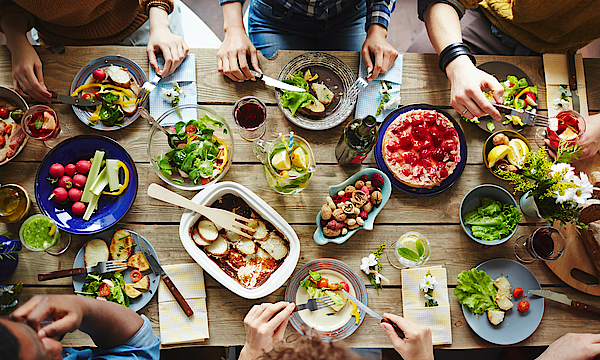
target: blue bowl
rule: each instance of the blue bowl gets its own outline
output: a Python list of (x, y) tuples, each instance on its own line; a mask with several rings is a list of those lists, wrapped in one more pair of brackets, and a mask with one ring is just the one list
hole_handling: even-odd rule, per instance
[(321, 224), (321, 213), (320, 210), (316, 218), (316, 222), (317, 228), (313, 236), (315, 242), (320, 245), (324, 245), (330, 242), (338, 244), (344, 243), (346, 241), (360, 229), (372, 230), (377, 215), (386, 204), (391, 194), (391, 183), (387, 175), (378, 169), (370, 168), (366, 168), (356, 173), (342, 183), (335, 185), (329, 187), (329, 195), (332, 197), (337, 194), (340, 190), (344, 190), (349, 185), (354, 185), (357, 180), (365, 173), (370, 179), (376, 173), (382, 175), (384, 183), (381, 189), (382, 197), (381, 203), (370, 212), (368, 217), (363, 226), (353, 230), (349, 230), (347, 234), (332, 238), (325, 237), (323, 234), (323, 230)]
[[(104, 230), (115, 224), (128, 212), (136, 197), (138, 185), (138, 177), (136, 168), (132, 159), (126, 150), (119, 144), (111, 138), (95, 135), (80, 135), (63, 141), (51, 150), (44, 158), (37, 172), (35, 182), (35, 195), (37, 203), (42, 213), (55, 221), (59, 229), (74, 234), (84, 235), (96, 233)], [(120, 196), (102, 195), (99, 200), (98, 208), (93, 214), (88, 222), (79, 217), (73, 216), (71, 209), (72, 202), (68, 202), (64, 206), (48, 199), (57, 185), (48, 180), (50, 166), (57, 162), (61, 164), (76, 163), (79, 159), (92, 159), (96, 150), (105, 151), (105, 159), (118, 159), (126, 165), (129, 171), (129, 184), (124, 192)], [(120, 184), (124, 181), (122, 174), (120, 174)]]
[(471, 228), (464, 223), (464, 215), (475, 210), (482, 205), (481, 200), (482, 197), (488, 197), (505, 204), (510, 204), (519, 209), (519, 207), (514, 197), (505, 189), (497, 185), (491, 184), (484, 184), (474, 188), (467, 193), (461, 202), (459, 213), (461, 226), (467, 235), (473, 240), (484, 245), (497, 245), (505, 242), (511, 238), (516, 232), (518, 228), (518, 224), (512, 232), (507, 236), (503, 238), (491, 241), (486, 241), (473, 236)]
[[(412, 104), (403, 106), (391, 112), (385, 119), (379, 129), (377, 144), (375, 146), (375, 156), (377, 165), (389, 178), (393, 186), (402, 191), (409, 194), (420, 195), (432, 195), (440, 193), (449, 188), (459, 179), (465, 167), (467, 159), (467, 147), (466, 140), (461, 128), (452, 116), (440, 108), (426, 104)], [(431, 188), (417, 188), (411, 187), (397, 180), (389, 170), (382, 155), (383, 138), (387, 129), (394, 120), (400, 115), (409, 111), (422, 109), (425, 110), (434, 110), (446, 116), (453, 124), (458, 134), (460, 142), (461, 160), (457, 165), (453, 173), (443, 180), (439, 186), (435, 186)]]

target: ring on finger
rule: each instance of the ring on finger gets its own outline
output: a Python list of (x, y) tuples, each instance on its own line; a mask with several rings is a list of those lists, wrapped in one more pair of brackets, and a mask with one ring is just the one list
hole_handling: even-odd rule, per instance
[(463, 116), (469, 111), (466, 107), (463, 112), (460, 114)]

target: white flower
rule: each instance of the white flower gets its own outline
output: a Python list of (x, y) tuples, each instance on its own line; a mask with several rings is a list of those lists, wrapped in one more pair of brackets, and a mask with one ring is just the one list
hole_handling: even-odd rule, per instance
[(176, 90), (172, 89), (164, 89), (163, 87), (162, 92), (163, 97), (167, 102), (171, 103), (179, 97), (179, 93)]
[(437, 281), (433, 275), (427, 275), (422, 279), (421, 279), (419, 287), (420, 287), (420, 289), (426, 293), (430, 290), (433, 290), (435, 285), (439, 285)]
[(565, 170), (566, 168), (567, 170), (567, 174), (574, 174), (573, 170), (575, 169), (570, 165), (566, 163), (555, 163), (557, 164), (552, 164), (550, 168), (552, 174), (560, 172)]
[(566, 188), (568, 189), (561, 190), (554, 193), (553, 195), (556, 199), (556, 203), (562, 203), (566, 201), (574, 201), (575, 195), (575, 189), (573, 188)]
[(565, 109), (569, 109), (570, 107), (570, 102), (567, 100), (565, 100), (560, 98), (556, 98), (552, 101), (554, 108), (554, 109), (559, 110)]
[(392, 97), (389, 101), (385, 103), (383, 109), (386, 110), (391, 110), (396, 108), (400, 103), (401, 98), (400, 95), (395, 95), (397, 96)]
[(367, 275), (370, 274), (370, 267), (375, 266), (377, 265), (377, 261), (374, 254), (372, 253), (367, 257), (363, 257), (361, 262), (360, 269), (366, 273)]
[(575, 176), (574, 177), (573, 181), (578, 187), (575, 192), (574, 202), (575, 201), (579, 207), (583, 207), (588, 199), (592, 197), (593, 187), (588, 178), (586, 174), (580, 171), (579, 177)]

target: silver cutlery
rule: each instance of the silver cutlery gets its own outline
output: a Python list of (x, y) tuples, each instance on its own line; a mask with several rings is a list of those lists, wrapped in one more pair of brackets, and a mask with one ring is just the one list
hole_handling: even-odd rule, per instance
[(524, 125), (528, 125), (542, 127), (547, 127), (549, 118), (545, 116), (535, 113), (528, 111), (519, 110), (503, 105), (491, 102), (492, 104), (501, 114), (517, 116), (521, 119)]
[(143, 85), (137, 98), (135, 103), (138, 107), (145, 101), (149, 94), (151, 92), (155, 89), (157, 84), (162, 78), (162, 77), (158, 75), (154, 75), (156, 76), (150, 81), (146, 81)]
[(60, 278), (67, 277), (95, 272), (102, 274), (110, 272), (121, 271), (127, 269), (127, 265), (125, 260), (113, 260), (111, 261), (100, 261), (97, 265), (88, 267), (77, 268), (55, 271), (54, 272), (38, 274), (38, 280), (41, 281)]
[(296, 305), (296, 309), (293, 311), (299, 311), (307, 309), (311, 311), (311, 312), (314, 311), (334, 305), (334, 303), (332, 299), (328, 296), (324, 296), (324, 297), (315, 298), (313, 299), (309, 299), (307, 303), (303, 304), (298, 304)]

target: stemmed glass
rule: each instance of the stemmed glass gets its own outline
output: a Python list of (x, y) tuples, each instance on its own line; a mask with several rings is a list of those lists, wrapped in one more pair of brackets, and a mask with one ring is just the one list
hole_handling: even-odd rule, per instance
[(580, 139), (586, 131), (586, 123), (584, 117), (574, 110), (563, 110), (556, 115), (558, 122), (558, 131), (553, 131), (548, 127), (537, 127), (535, 135), (536, 143), (541, 147), (545, 146), (545, 140), (548, 139), (552, 148), (558, 148), (559, 142), (562, 140), (572, 143)]
[(537, 229), (529, 236), (521, 235), (515, 240), (514, 247), (514, 253), (517, 259), (524, 263), (530, 263), (538, 259), (545, 261), (553, 261), (559, 259), (564, 252), (566, 243), (565, 244), (565, 239), (558, 229), (550, 226), (545, 226)]
[(42, 141), (48, 148), (52, 148), (64, 140), (70, 137), (70, 128), (65, 124), (60, 124), (57, 114), (51, 107), (44, 105), (34, 105), (27, 110), (22, 117), (21, 124), (26, 135), (34, 139)]

